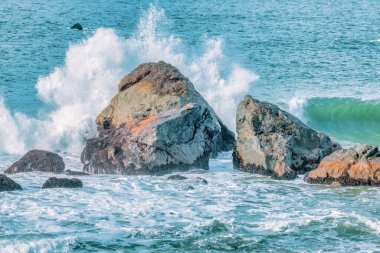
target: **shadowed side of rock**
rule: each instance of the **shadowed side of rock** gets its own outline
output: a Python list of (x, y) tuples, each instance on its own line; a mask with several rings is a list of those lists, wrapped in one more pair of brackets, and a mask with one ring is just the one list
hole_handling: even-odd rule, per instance
[(338, 144), (331, 141), (329, 137), (321, 133), (315, 131), (309, 128), (298, 119), (290, 114), (269, 103), (259, 101), (254, 99), (250, 96), (246, 96), (239, 104), (237, 110), (237, 144), (233, 154), (233, 163), (235, 168), (243, 171), (265, 175), (278, 179), (293, 179), (299, 174), (307, 172), (317, 167), (320, 160), (327, 155), (340, 148)]

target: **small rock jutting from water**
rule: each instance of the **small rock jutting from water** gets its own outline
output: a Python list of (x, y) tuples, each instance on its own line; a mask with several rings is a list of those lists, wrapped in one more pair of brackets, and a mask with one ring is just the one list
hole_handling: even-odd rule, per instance
[(62, 157), (57, 154), (48, 151), (40, 150), (30, 150), (22, 157), (17, 161), (11, 165), (8, 169), (6, 169), (4, 173), (9, 174), (19, 173), (26, 172), (37, 172), (61, 173), (64, 171), (65, 165)]
[(166, 179), (171, 180), (182, 180), (189, 179), (187, 177), (179, 175), (180, 174), (175, 174), (177, 175), (171, 175)]
[(0, 175), (0, 192), (7, 191), (23, 190), (22, 189), (22, 187), (14, 181), (6, 176), (7, 175), (1, 174)]
[(72, 27), (71, 25), (71, 29), (78, 30), (83, 30), (83, 28), (81, 24), (79, 23), (74, 24)]
[(82, 188), (83, 186), (83, 184), (81, 180), (74, 178), (63, 178), (51, 177), (43, 184), (42, 189), (51, 188)]

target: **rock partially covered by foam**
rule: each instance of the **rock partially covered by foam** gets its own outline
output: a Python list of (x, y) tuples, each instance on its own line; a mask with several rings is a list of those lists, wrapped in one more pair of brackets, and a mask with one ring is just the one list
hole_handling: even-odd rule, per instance
[(65, 165), (62, 158), (57, 154), (48, 151), (40, 150), (30, 150), (19, 160), (12, 164), (9, 168), (5, 170), (5, 173), (10, 174), (25, 172), (32, 172), (36, 171), (40, 172), (61, 173), (64, 171)]
[(7, 175), (1, 174), (0, 175), (0, 192), (5, 191), (9, 191), (22, 190), (22, 187), (14, 181), (6, 176)]
[(210, 155), (223, 151), (232, 150), (235, 143), (234, 134), (228, 130), (205, 100), (195, 89), (192, 83), (176, 68), (164, 62), (142, 64), (121, 80), (117, 94), (96, 119), (99, 133), (98, 137), (88, 140), (80, 158), (84, 164), (84, 171), (91, 173), (122, 174), (160, 174), (174, 170), (184, 170), (194, 167), (208, 169), (208, 162)]
[(74, 178), (63, 178), (51, 177), (43, 184), (42, 189), (53, 188), (82, 188), (83, 186), (83, 184), (81, 180)]
[(183, 180), (188, 179), (187, 177), (177, 174), (175, 175), (171, 175), (166, 179), (171, 180)]
[(349, 149), (341, 149), (324, 158), (316, 169), (309, 172), (305, 177), (305, 182), (316, 184), (325, 184), (347, 186), (369, 185), (376, 186), (380, 186), (380, 152), (377, 147), (373, 147), (368, 145), (359, 145)]
[(239, 104), (237, 110), (237, 144), (233, 154), (234, 168), (248, 172), (269, 175), (277, 179), (293, 179), (299, 174), (307, 172), (316, 168), (322, 158), (340, 148), (338, 144), (331, 141), (329, 137), (321, 133), (315, 131), (309, 128), (298, 119), (290, 114), (269, 103), (259, 101), (254, 99), (250, 96), (246, 96)]

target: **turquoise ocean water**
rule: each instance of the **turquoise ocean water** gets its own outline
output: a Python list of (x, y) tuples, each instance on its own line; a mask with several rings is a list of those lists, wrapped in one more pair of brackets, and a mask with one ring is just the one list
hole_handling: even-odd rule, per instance
[[(80, 1), (2, 0), (0, 7), (0, 172), (27, 150), (34, 148), (48, 149), (63, 154), (68, 169), (81, 170), (79, 156), (85, 139), (96, 134), (94, 119), (116, 93), (118, 81), (140, 63), (163, 60), (176, 66), (188, 77), (233, 131), (236, 104), (246, 94), (274, 103), (294, 114), (316, 130), (325, 132), (346, 147), (359, 143), (380, 144), (380, 4), (379, 0), (305, 1), (132, 1), (114, 0)], [(211, 252), (226, 251), (249, 252), (380, 252), (380, 191), (376, 188), (335, 188), (305, 184), (301, 178), (291, 182), (278, 181), (233, 170), (229, 152), (210, 162), (210, 172), (192, 171), (188, 173), (189, 180), (182, 182), (168, 182), (165, 177), (139, 177), (95, 176), (83, 178), (84, 188), (80, 191), (42, 191), (38, 189), (49, 175), (31, 174), (13, 176), (24, 188), (23, 192), (0, 193), (0, 252), (132, 252)], [(83, 25), (84, 31), (71, 30), (70, 26), (77, 22)], [(196, 180), (197, 175), (206, 178), (210, 183), (204, 186)]]

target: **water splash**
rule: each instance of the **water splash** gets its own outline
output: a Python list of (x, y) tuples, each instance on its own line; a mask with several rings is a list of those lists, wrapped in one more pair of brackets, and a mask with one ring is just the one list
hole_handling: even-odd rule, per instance
[(24, 152), (25, 148), (24, 144), (21, 139), (17, 124), (15, 120), (6, 108), (2, 99), (0, 97), (0, 122), (1, 126), (0, 131), (0, 145), (1, 151), (8, 153), (11, 153)]
[(236, 103), (249, 89), (249, 85), (259, 77), (234, 63), (223, 54), (223, 41), (219, 39), (206, 39), (204, 53), (200, 55), (195, 55), (188, 53), (180, 39), (172, 35), (166, 35), (162, 30), (165, 19), (165, 11), (151, 4), (149, 8), (142, 16), (137, 31), (129, 38), (122, 38), (112, 29), (99, 28), (88, 38), (79, 44), (71, 45), (66, 54), (65, 65), (56, 68), (49, 75), (39, 78), (36, 87), (39, 95), (44, 102), (54, 108), (42, 117), (34, 118), (18, 113), (12, 116), (1, 103), (0, 110), (4, 112), (0, 118), (0, 124), (7, 126), (0, 129), (0, 136), (7, 136), (0, 144), (0, 151), (8, 153), (21, 153), (30, 148), (40, 148), (77, 153), (81, 151), (84, 140), (96, 134), (95, 117), (109, 102), (117, 90), (117, 85), (120, 79), (139, 64), (146, 62), (156, 62), (162, 60), (178, 67), (194, 84), (196, 88), (205, 98), (230, 128), (234, 131)]

